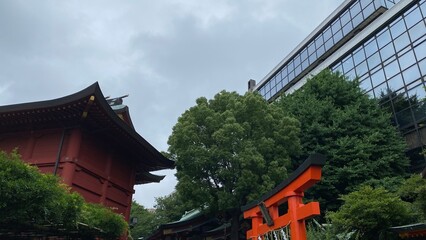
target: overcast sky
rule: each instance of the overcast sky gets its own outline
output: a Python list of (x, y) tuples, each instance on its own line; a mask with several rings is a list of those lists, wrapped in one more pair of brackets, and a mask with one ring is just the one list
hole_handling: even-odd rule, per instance
[[(132, 119), (138, 133), (160, 151), (167, 151), (167, 140), (177, 119), (185, 110), (194, 105), (197, 97), (204, 96), (211, 98), (220, 90), (236, 91), (242, 94), (247, 90), (247, 80), (252, 79), (259, 81), (336, 8), (344, 0), (183, 0), (95, 1), (38, 1), (0, 0), (0, 105), (58, 98), (78, 91), (98, 81), (105, 96), (118, 96), (129, 94), (124, 103), (129, 106)], [(163, 182), (136, 186), (135, 200), (147, 207), (153, 207), (156, 197), (167, 195), (173, 191), (176, 181), (173, 171), (162, 171), (156, 174), (167, 174)]]

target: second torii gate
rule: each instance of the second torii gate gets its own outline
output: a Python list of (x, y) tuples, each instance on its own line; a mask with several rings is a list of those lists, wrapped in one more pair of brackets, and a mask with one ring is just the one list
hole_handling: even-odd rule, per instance
[[(260, 199), (241, 208), (244, 213), (244, 218), (252, 220), (252, 229), (247, 232), (247, 239), (255, 239), (270, 231), (282, 228), (290, 224), (290, 230), (291, 240), (306, 240), (306, 233), (305, 220), (312, 217), (320, 214), (319, 202), (311, 202), (307, 204), (303, 204), (302, 199), (305, 191), (321, 179), (321, 170), (325, 163), (325, 157), (320, 154), (313, 154), (306, 160), (285, 180), (270, 192), (261, 197)], [(288, 211), (286, 214), (279, 216), (278, 206), (288, 201)]]

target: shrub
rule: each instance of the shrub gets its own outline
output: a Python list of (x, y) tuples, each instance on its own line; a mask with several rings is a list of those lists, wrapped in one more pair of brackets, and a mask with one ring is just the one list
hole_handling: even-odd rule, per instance
[(81, 222), (86, 223), (90, 227), (98, 228), (102, 230), (104, 237), (108, 239), (115, 239), (124, 234), (127, 229), (127, 223), (124, 219), (123, 216), (115, 213), (110, 209), (106, 208), (101, 205), (97, 204), (88, 203), (83, 206), (81, 217)]
[(127, 223), (121, 215), (115, 213), (110, 209), (98, 204), (85, 203), (83, 197), (76, 192), (70, 193), (70, 187), (61, 183), (59, 178), (50, 174), (41, 174), (38, 169), (23, 162), (20, 158), (16, 151), (8, 154), (0, 150), (0, 225), (10, 229), (26, 226), (46, 225), (53, 226), (59, 226), (69, 232), (77, 230), (77, 222), (85, 223), (90, 227), (99, 228), (105, 237), (111, 239), (115, 239), (123, 234), (127, 228)]
[(353, 231), (357, 232), (362, 239), (389, 239), (387, 229), (392, 226), (403, 225), (415, 221), (409, 204), (401, 200), (398, 195), (390, 192), (381, 187), (375, 189), (369, 186), (364, 186), (359, 190), (340, 197), (345, 202), (337, 212), (330, 212), (326, 215), (332, 222), (334, 228), (341, 233), (348, 233)]

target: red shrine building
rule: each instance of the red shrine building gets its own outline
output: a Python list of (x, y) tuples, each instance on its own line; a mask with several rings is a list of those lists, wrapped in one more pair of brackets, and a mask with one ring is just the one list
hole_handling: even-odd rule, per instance
[(174, 168), (174, 162), (165, 157), (149, 143), (135, 131), (129, 113), (129, 108), (122, 103), (122, 98), (108, 99), (104, 97), (98, 84), (96, 83), (81, 91), (58, 99), (4, 106), (0, 106), (0, 150), (9, 152), (16, 148), (21, 155), (23, 160), (38, 167), (41, 172), (59, 175), (67, 185), (71, 186), (72, 190), (81, 194), (88, 202), (101, 203), (114, 209), (125, 216), (126, 220), (129, 220), (134, 185), (161, 181), (165, 177), (151, 174), (151, 171)]

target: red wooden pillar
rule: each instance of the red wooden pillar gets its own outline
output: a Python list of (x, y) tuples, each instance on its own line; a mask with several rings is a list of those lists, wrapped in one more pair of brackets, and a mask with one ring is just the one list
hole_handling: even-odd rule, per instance
[(275, 219), (279, 217), (279, 213), (278, 206), (276, 203), (274, 206), (273, 204), (270, 208), (269, 206), (269, 213), (273, 220), (274, 219)]
[(71, 131), (69, 139), (67, 146), (65, 157), (65, 160), (62, 165), (62, 178), (64, 182), (65, 183), (70, 186), (72, 186), (73, 179), (76, 167), (75, 161), (77, 161), (79, 156), (80, 149), (82, 136), (81, 130), (77, 128), (75, 128), (71, 130)]
[[(243, 207), (244, 217), (252, 220), (252, 229), (247, 232), (247, 239), (256, 239), (261, 236), (270, 231), (279, 229), (290, 225), (291, 240), (306, 240), (306, 233), (305, 220), (314, 216), (320, 214), (319, 203), (315, 201), (304, 205), (302, 200), (305, 191), (321, 179), (321, 169), (325, 162), (325, 157), (319, 154), (312, 155), (297, 169), (285, 180), (270, 192), (261, 197), (261, 199)], [(280, 216), (278, 212), (278, 205), (288, 202), (288, 212)]]
[(288, 203), (288, 211), (290, 215), (290, 232), (293, 240), (294, 239), (306, 239), (306, 235), (305, 220), (303, 219), (299, 219), (297, 210), (302, 206), (304, 206), (303, 201), (302, 203), (303, 194), (297, 193), (291, 193), (288, 197), (287, 199)]
[(252, 221), (252, 230), (250, 238), (247, 239), (250, 239), (252, 237), (258, 236), (259, 234), (259, 226), (261, 226), (263, 222), (263, 219), (261, 215), (257, 215), (259, 216), (256, 216), (251, 219)]

